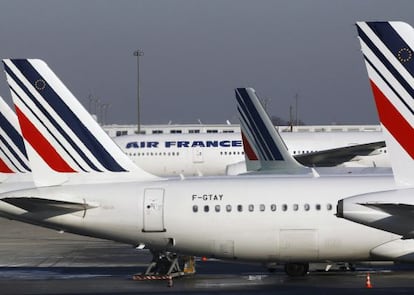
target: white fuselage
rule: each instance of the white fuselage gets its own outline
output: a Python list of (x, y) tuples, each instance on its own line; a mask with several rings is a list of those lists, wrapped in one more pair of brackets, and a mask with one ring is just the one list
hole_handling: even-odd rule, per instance
[[(244, 152), (240, 133), (201, 133), (197, 134), (164, 134), (142, 135), (129, 135), (112, 138), (124, 152), (140, 167), (150, 173), (160, 176), (172, 176), (176, 175), (197, 176), (225, 175), (229, 166), (244, 161)], [(381, 141), (383, 137), (382, 132), (367, 132), (285, 132), (280, 133), (286, 144), (290, 153), (294, 156), (306, 153)], [(376, 158), (363, 164), (369, 166), (380, 156), (373, 156)], [(382, 165), (389, 166), (388, 160)]]
[(1, 211), (5, 211), (16, 218), (28, 222), (84, 235), (108, 239), (136, 245), (143, 244), (152, 249), (167, 249), (178, 253), (210, 256), (219, 258), (258, 261), (343, 261), (376, 259), (369, 254), (372, 248), (401, 237), (335, 217), (337, 200), (358, 194), (395, 188), (393, 177), (387, 176), (337, 176), (314, 178), (306, 176), (291, 177), (257, 176), (238, 177), (159, 180), (151, 182), (136, 182), (108, 184), (68, 185), (31, 189), (5, 193), (1, 197), (37, 197), (56, 199), (83, 200), (87, 203), (97, 204), (96, 208), (74, 213), (55, 216), (49, 212), (38, 212), (30, 213), (12, 206), (0, 206)]

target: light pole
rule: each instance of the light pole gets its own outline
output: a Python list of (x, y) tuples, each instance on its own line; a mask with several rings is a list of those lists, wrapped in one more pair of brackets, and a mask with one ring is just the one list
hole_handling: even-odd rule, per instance
[(107, 113), (108, 109), (110, 106), (110, 104), (108, 103), (106, 103), (101, 106), (103, 106), (102, 121), (102, 125), (106, 125), (107, 123)]
[(144, 52), (140, 49), (137, 50), (132, 54), (137, 57), (137, 134), (140, 134), (140, 111), (140, 62), (139, 64), (140, 56), (144, 56)]

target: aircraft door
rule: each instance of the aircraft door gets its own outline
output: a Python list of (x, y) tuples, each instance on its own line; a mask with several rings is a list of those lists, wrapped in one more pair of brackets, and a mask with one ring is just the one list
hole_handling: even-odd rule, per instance
[(203, 153), (201, 148), (200, 147), (196, 147), (192, 149), (193, 153), (193, 163), (203, 163), (204, 161)]
[(279, 240), (280, 259), (287, 261), (307, 261), (315, 259), (318, 259), (319, 254), (318, 243), (318, 234), (317, 230), (311, 229), (281, 229), (279, 235), (280, 242)]
[(149, 189), (145, 189), (144, 195), (143, 214), (143, 232), (163, 232), (167, 230), (164, 227), (164, 189), (156, 188)]

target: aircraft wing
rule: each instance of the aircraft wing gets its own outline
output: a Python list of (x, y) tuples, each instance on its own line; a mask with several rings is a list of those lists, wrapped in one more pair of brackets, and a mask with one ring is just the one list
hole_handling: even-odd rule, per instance
[(394, 216), (399, 216), (410, 217), (410, 218), (414, 217), (414, 205), (407, 204), (401, 203), (358, 203), (361, 205), (374, 209), (379, 210)]
[(385, 147), (385, 141), (375, 142), (366, 144), (362, 144), (344, 147), (321, 151), (303, 154), (295, 156), (295, 159), (303, 165), (311, 167), (325, 167), (336, 166), (350, 160), (356, 156), (365, 156), (369, 154), (377, 149)]
[(42, 212), (46, 211), (59, 213), (64, 214), (78, 211), (82, 211), (97, 207), (86, 203), (66, 201), (55, 200), (35, 197), (10, 197), (1, 199), (1, 200), (5, 202), (30, 212)]

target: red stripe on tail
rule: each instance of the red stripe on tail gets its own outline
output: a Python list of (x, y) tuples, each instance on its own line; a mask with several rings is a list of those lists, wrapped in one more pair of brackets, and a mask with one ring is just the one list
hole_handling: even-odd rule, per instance
[(3, 160), (3, 159), (0, 158), (0, 173), (13, 173), (15, 172), (11, 170)]
[(258, 158), (248, 141), (242, 132), (241, 134), (242, 136), (243, 145), (244, 151), (248, 158), (250, 160), (255, 161), (253, 160), (258, 160)]
[(371, 87), (373, 92), (379, 115), (380, 121), (387, 129), (397, 141), (411, 157), (414, 160), (414, 130), (410, 124), (391, 103), (383, 93), (376, 85), (371, 79), (370, 81)]
[(20, 110), (16, 105), (15, 107), (16, 111), (24, 138), (28, 141), (37, 152), (43, 160), (47, 163), (49, 167), (55, 171), (60, 172), (78, 172), (71, 168), (63, 158), (59, 155), (55, 149), (47, 140), (29, 120)]

